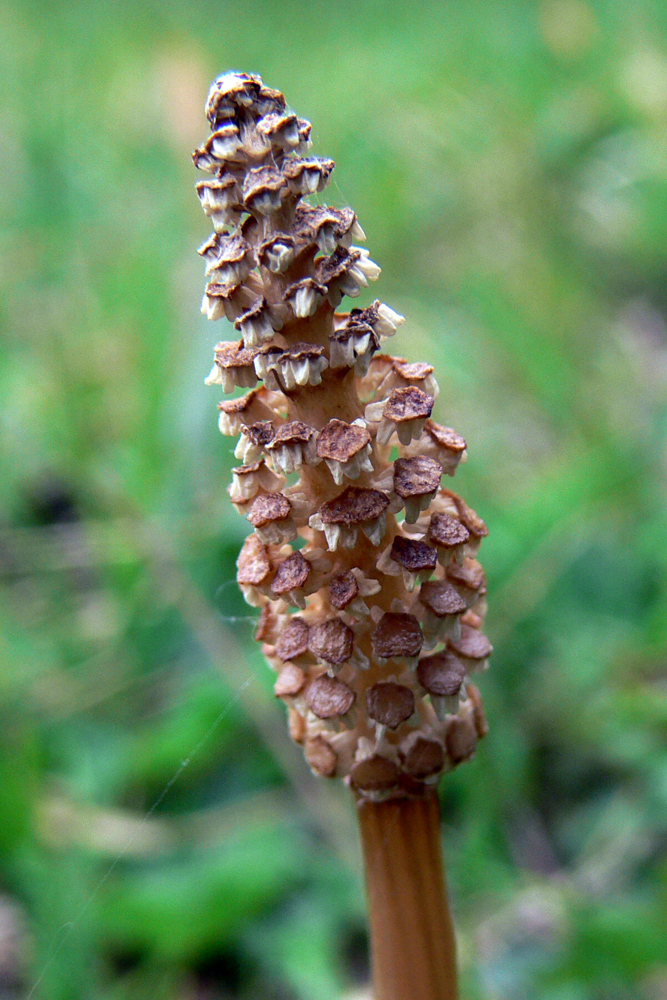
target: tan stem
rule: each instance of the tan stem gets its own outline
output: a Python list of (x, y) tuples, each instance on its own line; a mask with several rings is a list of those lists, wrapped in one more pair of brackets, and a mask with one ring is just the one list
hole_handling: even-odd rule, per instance
[(377, 803), (365, 801), (358, 803), (358, 811), (369, 901), (374, 1000), (457, 1000), (457, 993), (454, 931), (447, 900), (440, 841), (439, 808), (435, 792), (422, 797), (397, 799)]

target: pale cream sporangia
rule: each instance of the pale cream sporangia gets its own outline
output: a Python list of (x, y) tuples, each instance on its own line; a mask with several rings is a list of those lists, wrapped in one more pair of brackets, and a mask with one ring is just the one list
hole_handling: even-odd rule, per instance
[(288, 110), (282, 93), (265, 87), (259, 76), (230, 72), (214, 81), (205, 107), (212, 134), (192, 156), (196, 166), (210, 176), (197, 185), (198, 196), (216, 232), (200, 247), (208, 280), (201, 309), (211, 320), (227, 317), (239, 339), (217, 344), (208, 383), (246, 393), (219, 404), (221, 433), (238, 437), (230, 499), (253, 528), (239, 555), (237, 580), (248, 603), (262, 609), (256, 637), (277, 677), (274, 691), (288, 705), (290, 729), (315, 773), (345, 778), (358, 795), (376, 799), (420, 793), (446, 770), (471, 756), (487, 728), (479, 693), (468, 677), (486, 667), (491, 647), (482, 630), (487, 585), (476, 554), (487, 527), (456, 494), (440, 485), (443, 472), (451, 476), (466, 455), (463, 437), (430, 419), (438, 389), (431, 366), (380, 353), (384, 341), (393, 336), (404, 317), (377, 300), (364, 309), (336, 312), (345, 296), (356, 297), (381, 270), (356, 243), (366, 239), (353, 211), (309, 202), (329, 184), (334, 161), (309, 156), (311, 125)]

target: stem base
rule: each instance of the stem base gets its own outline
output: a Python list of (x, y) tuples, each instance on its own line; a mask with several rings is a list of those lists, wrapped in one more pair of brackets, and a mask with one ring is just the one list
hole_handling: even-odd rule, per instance
[(369, 903), (372, 962), (375, 1000), (457, 1000), (456, 967), (454, 930), (447, 901), (440, 841), (439, 808), (437, 795), (433, 792), (423, 797), (397, 799), (377, 803), (365, 801), (357, 803)]

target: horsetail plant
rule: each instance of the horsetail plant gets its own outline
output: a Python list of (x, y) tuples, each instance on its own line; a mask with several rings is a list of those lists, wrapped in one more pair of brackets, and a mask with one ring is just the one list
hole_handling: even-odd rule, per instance
[(344, 297), (356, 298), (381, 271), (358, 244), (366, 239), (353, 210), (311, 202), (330, 182), (334, 161), (309, 155), (311, 124), (288, 111), (283, 93), (267, 88), (258, 76), (232, 72), (215, 79), (205, 107), (212, 134), (193, 154), (194, 164), (209, 176), (197, 183), (197, 194), (215, 232), (200, 248), (208, 279), (201, 309), (212, 321), (225, 317), (236, 330), (236, 339), (217, 343), (208, 383), (246, 391), (218, 404), (220, 431), (238, 437), (230, 500), (253, 529), (239, 554), (237, 579), (247, 602), (261, 610), (256, 637), (276, 675), (275, 692), (287, 705), (290, 731), (314, 773), (347, 782), (357, 802), (369, 895), (374, 984), (377, 1000), (447, 1000), (456, 996), (454, 944), (443, 881), (436, 788), (439, 776), (472, 756), (487, 727), (478, 690), (468, 678), (485, 667), (492, 648), (482, 630), (486, 604), (485, 574), (475, 556), (487, 529), (479, 516), (453, 491), (441, 485), (443, 473), (452, 476), (466, 455), (463, 437), (431, 419), (438, 388), (432, 366), (381, 353), (384, 342), (393, 336), (404, 318), (379, 300), (361, 309), (337, 312)]

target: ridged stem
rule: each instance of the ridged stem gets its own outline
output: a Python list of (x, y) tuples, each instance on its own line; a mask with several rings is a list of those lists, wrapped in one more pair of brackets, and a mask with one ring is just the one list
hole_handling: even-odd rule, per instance
[(430, 793), (423, 797), (395, 799), (377, 803), (368, 801), (358, 802), (358, 812), (366, 874), (371, 940), (374, 1000), (458, 1000), (454, 930), (447, 900), (440, 840), (439, 809), (436, 793)]

